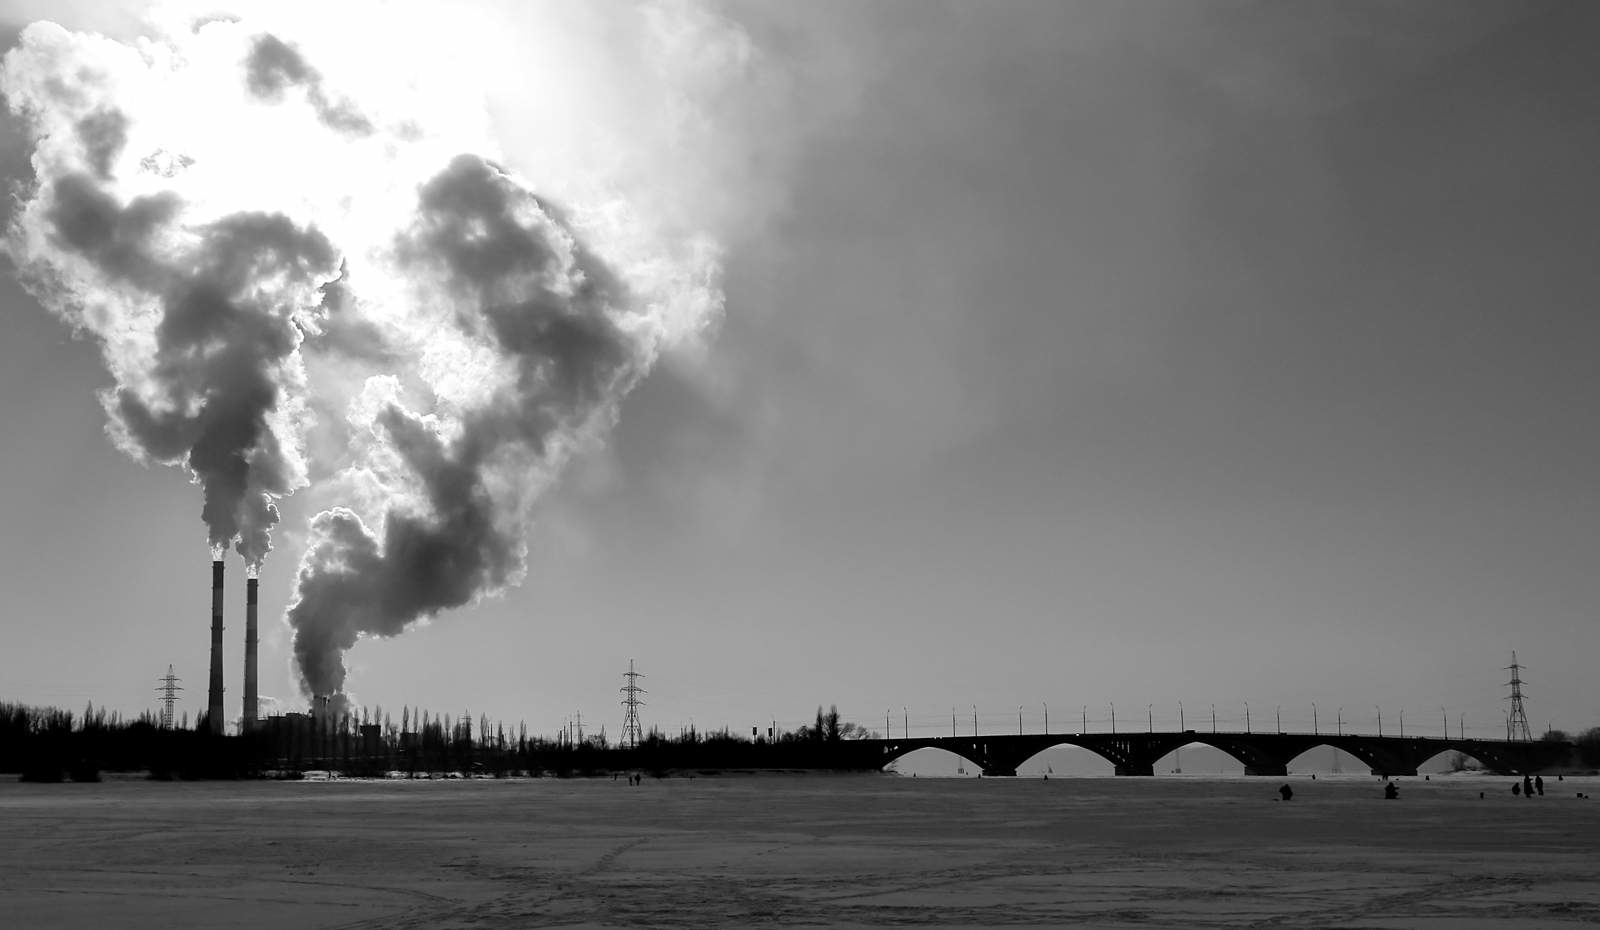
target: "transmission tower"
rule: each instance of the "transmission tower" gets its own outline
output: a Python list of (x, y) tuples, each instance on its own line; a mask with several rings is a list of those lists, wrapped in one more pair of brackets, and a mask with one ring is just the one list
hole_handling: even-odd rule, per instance
[(174, 724), (174, 706), (177, 699), (177, 692), (184, 690), (177, 682), (182, 681), (174, 675), (173, 668), (170, 664), (166, 676), (158, 679), (163, 684), (155, 690), (161, 695), (162, 708), (160, 718), (160, 725), (162, 729), (171, 729)]
[(638, 685), (636, 681), (644, 676), (634, 670), (634, 660), (630, 659), (629, 671), (624, 674), (626, 683), (619, 691), (625, 695), (621, 703), (626, 709), (620, 741), (620, 745), (626, 748), (636, 748), (642, 738), (641, 726), (637, 709), (645, 703), (638, 698), (647, 691)]
[(1520, 677), (1520, 667), (1514, 650), (1512, 656), (1512, 664), (1504, 669), (1511, 672), (1511, 678), (1507, 684), (1511, 691), (1508, 699), (1511, 703), (1511, 708), (1507, 718), (1507, 740), (1531, 742), (1532, 738), (1523, 702), (1522, 681)]

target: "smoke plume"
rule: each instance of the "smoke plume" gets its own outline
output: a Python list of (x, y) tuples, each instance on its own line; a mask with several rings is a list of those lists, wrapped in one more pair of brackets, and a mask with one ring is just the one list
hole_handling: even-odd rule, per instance
[[(722, 311), (716, 248), (680, 216), (659, 216), (660, 205), (686, 201), (649, 192), (637, 158), (564, 162), (549, 153), (584, 153), (588, 130), (558, 133), (570, 106), (540, 110), (549, 149), (523, 161), (548, 171), (551, 190), (519, 175), (493, 145), (488, 110), (462, 89), (463, 61), (426, 27), (386, 35), (382, 10), (344, 4), (297, 21), (272, 5), (263, 18), (210, 18), (129, 45), (40, 23), (26, 28), (0, 73), (0, 91), (33, 132), (33, 173), (5, 247), (39, 301), (100, 345), (113, 384), (102, 393), (112, 438), (137, 460), (182, 466), (201, 488), (209, 543), (235, 546), (254, 571), (268, 552), (281, 498), (307, 486), (326, 508), (311, 520), (287, 616), (303, 691), (338, 695), (345, 687), (344, 653), (363, 636), (396, 636), (414, 622), (496, 593), (521, 580), (533, 505), (574, 452), (600, 440), (626, 395), (667, 347), (701, 333)], [(741, 67), (744, 41), (683, 3), (643, 4), (633, 40), (650, 49), (649, 28), (673, 33), (677, 49), (732, 49), (716, 60)], [(640, 141), (687, 164), (661, 127), (639, 120)], [(673, 90), (671, 123), (705, 129), (693, 100)], [(373, 53), (359, 61), (344, 38), (356, 30)], [(628, 167), (613, 184), (584, 166)], [(572, 112), (574, 128), (595, 115)], [(671, 67), (653, 70), (669, 86)]]
[[(344, 687), (343, 653), (362, 635), (396, 635), (412, 622), (502, 588), (520, 578), (531, 503), (575, 446), (611, 422), (619, 399), (648, 369), (659, 350), (661, 295), (637, 294), (585, 245), (568, 221), (501, 169), (477, 156), (461, 156), (419, 189), (413, 222), (396, 238), (394, 260), (416, 292), (414, 304), (428, 320), (411, 320), (403, 329), (428, 331), (438, 351), (455, 361), (448, 374), (454, 385), (426, 413), (406, 407), (397, 378), (373, 378), (353, 418), (363, 452), (347, 476), (389, 502), (373, 526), (351, 509), (334, 508), (316, 516), (289, 615), (299, 666), (310, 693), (335, 693)], [(705, 314), (717, 309), (706, 266), (696, 278), (666, 282)]]
[(30, 291), (48, 308), (98, 341), (115, 384), (101, 393), (115, 443), (138, 460), (184, 466), (203, 491), (202, 515), (213, 550), (235, 543), (249, 565), (257, 567), (270, 548), (270, 530), (279, 518), (274, 501), (306, 484), (306, 467), (295, 423), (304, 415), (304, 373), (299, 354), (302, 336), (320, 310), (320, 286), (337, 275), (337, 252), (322, 231), (270, 209), (214, 210), (185, 179), (193, 158), (162, 148), (133, 150), (137, 122), (116, 71), (137, 64), (120, 57), (105, 61), (108, 42), (75, 37), (45, 23), (27, 30), (21, 46), (6, 57), (3, 87), (11, 107), (28, 121), (38, 142), (33, 159), (35, 178), (6, 245)]

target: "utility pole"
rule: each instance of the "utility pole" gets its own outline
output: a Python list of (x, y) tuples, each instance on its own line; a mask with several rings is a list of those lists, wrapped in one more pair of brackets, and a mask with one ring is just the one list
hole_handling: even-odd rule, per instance
[(1523, 702), (1524, 696), (1522, 692), (1523, 682), (1520, 677), (1520, 665), (1517, 660), (1515, 651), (1512, 651), (1512, 664), (1504, 670), (1511, 671), (1511, 679), (1506, 685), (1512, 689), (1507, 699), (1512, 703), (1508, 718), (1508, 740), (1531, 742), (1532, 738)]
[(626, 708), (620, 744), (627, 748), (636, 748), (642, 738), (642, 730), (637, 708), (645, 703), (639, 699), (639, 695), (647, 692), (637, 685), (637, 679), (645, 676), (635, 671), (634, 660), (630, 658), (629, 671), (624, 673), (625, 684), (619, 691), (625, 695), (621, 703)]

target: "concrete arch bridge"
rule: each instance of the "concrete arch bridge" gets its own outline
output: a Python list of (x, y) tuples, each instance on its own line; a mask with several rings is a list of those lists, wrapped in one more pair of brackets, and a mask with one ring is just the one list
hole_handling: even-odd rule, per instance
[(1154, 763), (1173, 751), (1196, 743), (1213, 747), (1243, 763), (1247, 775), (1286, 776), (1289, 762), (1311, 749), (1325, 746), (1339, 749), (1363, 761), (1375, 775), (1416, 775), (1418, 766), (1442, 752), (1460, 751), (1498, 774), (1532, 773), (1568, 762), (1573, 748), (1572, 743), (1318, 734), (1211, 732), (1182, 731), (1097, 734), (1027, 734), (855, 740), (845, 743), (852, 758), (864, 768), (883, 768), (902, 756), (920, 749), (937, 748), (959, 755), (989, 776), (1014, 776), (1019, 766), (1045, 749), (1062, 745), (1079, 746), (1112, 762), (1117, 775), (1154, 776)]

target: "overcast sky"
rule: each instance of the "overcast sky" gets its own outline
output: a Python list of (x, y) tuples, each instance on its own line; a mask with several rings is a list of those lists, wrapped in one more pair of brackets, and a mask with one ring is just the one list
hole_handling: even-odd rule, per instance
[[(1600, 293), (1598, 6), (1584, 3), (935, 2), (715, 6), (751, 44), (751, 97), (731, 99), (708, 174), (688, 181), (724, 251), (725, 321), (704, 349), (673, 352), (625, 401), (607, 446), (576, 460), (541, 503), (522, 586), (349, 654), (351, 691), (363, 703), (484, 713), (551, 732), (571, 715), (619, 731), (618, 688), (630, 657), (647, 676), (646, 726), (800, 724), (822, 703), (879, 730), (886, 709), (932, 736), (977, 709), (987, 729), (1038, 728), (1047, 701), (1055, 729), (1104, 728), (1113, 701), (1121, 724), (1216, 712), (1223, 728), (1281, 711), (1285, 729), (1342, 718), (1364, 732), (1405, 714), (1407, 731), (1438, 732), (1442, 714), (1484, 735), (1500, 734), (1511, 650), (1524, 662), (1534, 729), (1600, 726), (1592, 669), (1600, 648), (1600, 523), (1596, 293)], [(187, 685), (185, 710), (203, 708), (209, 637), (209, 559), (198, 491), (173, 469), (137, 466), (109, 443), (96, 391), (110, 384), (94, 344), (71, 336), (8, 276), (0, 280), (0, 591), (0, 700), (144, 709), (169, 662)], [(284, 611), (313, 501), (292, 497), (262, 583), (262, 693), (297, 702)], [(517, 101), (548, 92), (509, 79), (489, 102), (512, 166), (541, 143)], [(98, 7), (21, 3), (0, 42), (35, 15), (131, 37), (138, 19)], [(231, 561), (228, 586), (228, 708), (237, 712), (244, 580)], [(28, 139), (12, 117), (0, 124), (0, 173), (28, 184)], [(506, 28), (538, 31), (537, 9)]]

